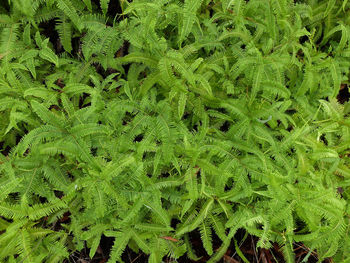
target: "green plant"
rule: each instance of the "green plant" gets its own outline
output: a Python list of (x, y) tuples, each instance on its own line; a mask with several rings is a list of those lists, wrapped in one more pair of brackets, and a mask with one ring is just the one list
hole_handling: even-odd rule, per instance
[[(294, 262), (293, 242), (302, 242), (317, 253), (320, 262), (327, 257), (333, 257), (334, 262), (349, 262), (350, 196), (349, 148), (350, 142), (349, 101), (342, 105), (335, 100), (341, 87), (348, 88), (350, 47), (349, 2), (345, 1), (236, 0), (132, 1), (120, 1), (121, 15), (113, 16), (108, 8), (110, 1), (70, 0), (12, 0), (0, 8), (0, 64), (0, 140), (2, 147), (0, 158), (0, 260), (6, 262), (61, 262), (73, 252), (88, 247), (93, 258), (103, 235), (115, 238), (108, 262), (119, 262), (126, 246), (135, 251), (149, 254), (149, 262), (161, 262), (165, 256), (178, 258), (186, 253), (189, 258), (196, 259), (189, 237), (190, 232), (199, 230), (204, 248), (213, 263), (221, 259), (239, 228), (259, 237), (258, 245), (268, 249), (274, 241), (279, 244), (287, 262)], [(213, 232), (220, 239), (221, 247), (214, 251), (212, 238)], [(59, 220), (68, 213), (70, 220), (65, 222)]]

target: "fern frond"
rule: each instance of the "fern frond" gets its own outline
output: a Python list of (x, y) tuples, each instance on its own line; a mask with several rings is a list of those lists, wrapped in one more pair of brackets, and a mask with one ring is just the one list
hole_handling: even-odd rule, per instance
[(100, 5), (104, 16), (106, 16), (107, 10), (108, 10), (109, 0), (100, 0)]
[(68, 17), (70, 18), (73, 23), (79, 31), (83, 28), (82, 27), (81, 21), (76, 9), (75, 8), (72, 3), (68, 0), (56, 0), (57, 7)]
[(31, 103), (31, 105), (35, 113), (39, 116), (42, 121), (48, 124), (58, 127), (62, 127), (62, 121), (60, 117), (55, 115), (45, 107), (37, 101), (33, 100)]
[(129, 241), (132, 236), (132, 232), (130, 231), (121, 232), (111, 231), (105, 231), (105, 235), (109, 237), (114, 237), (115, 239), (114, 243), (112, 247), (111, 252), (109, 256), (108, 263), (113, 263), (121, 260), (121, 256), (127, 245)]
[(211, 228), (203, 221), (200, 226), (199, 228), (201, 236), (201, 240), (202, 240), (204, 248), (210, 257), (213, 253)]
[(15, 51), (16, 45), (16, 41), (18, 40), (19, 28), (19, 24), (14, 23), (9, 27), (3, 28), (1, 31), (0, 50), (0, 54), (1, 58), (5, 58), (7, 60), (11, 59), (11, 54)]
[(72, 35), (72, 31), (71, 24), (69, 23), (64, 19), (57, 24), (56, 25), (56, 29), (58, 33), (62, 44), (64, 49), (69, 53), (71, 53), (72, 49), (72, 43), (71, 45)]
[(182, 20), (181, 29), (179, 32), (179, 36), (178, 41), (181, 44), (190, 33), (192, 30), (193, 25), (196, 21), (197, 19), (196, 14), (201, 5), (203, 1), (204, 0), (185, 0), (183, 9), (184, 9)]

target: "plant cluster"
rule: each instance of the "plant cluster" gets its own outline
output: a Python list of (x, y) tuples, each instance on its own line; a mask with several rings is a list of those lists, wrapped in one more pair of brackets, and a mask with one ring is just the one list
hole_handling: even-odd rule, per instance
[[(149, 255), (149, 263), (159, 263), (166, 256), (176, 259), (186, 254), (189, 259), (198, 259), (188, 234), (198, 230), (210, 263), (219, 261), (233, 241), (238, 229), (259, 237), (258, 246), (267, 249), (277, 242), (287, 263), (294, 262), (293, 244), (300, 241), (317, 254), (320, 262), (330, 256), (336, 262), (350, 262), (350, 160), (350, 103), (336, 100), (339, 92), (347, 89), (350, 61), (350, 3), (345, 0), (318, 0), (302, 1), (280, 0), (151, 0), (117, 1), (65, 0), (12, 0), (0, 7), (0, 262), (63, 262), (72, 252), (88, 247), (91, 259), (95, 255), (102, 235), (115, 238), (108, 262), (120, 262), (126, 247)], [(213, 236), (220, 242), (220, 249), (213, 248)], [(70, 218), (63, 223), (59, 222), (63, 216)]]

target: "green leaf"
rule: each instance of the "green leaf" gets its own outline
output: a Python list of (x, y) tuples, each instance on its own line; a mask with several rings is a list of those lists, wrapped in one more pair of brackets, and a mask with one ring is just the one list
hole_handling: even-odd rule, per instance
[(131, 63), (129, 62), (143, 63), (153, 68), (156, 68), (158, 63), (157, 59), (155, 59), (148, 55), (143, 53), (134, 52), (122, 57), (117, 59), (117, 61), (119, 61), (122, 63)]
[(181, 29), (179, 32), (179, 38), (178, 42), (181, 44), (184, 39), (189, 35), (192, 30), (193, 25), (196, 21), (197, 19), (196, 15), (197, 11), (200, 7), (203, 1), (204, 0), (185, 0), (184, 4), (183, 13), (183, 17), (182, 22)]
[(65, 20), (62, 21), (56, 25), (56, 28), (60, 38), (60, 40), (64, 49), (69, 53), (71, 53), (72, 49), (72, 43), (71, 45), (72, 35), (72, 31), (71, 24), (69, 23)]
[(56, 65), (57, 68), (59, 65), (59, 61), (58, 57), (50, 48), (46, 47), (39, 51), (39, 56), (44, 59)]
[(83, 0), (84, 3), (90, 12), (92, 12), (92, 9), (91, 0)]
[(108, 8), (109, 2), (109, 0), (100, 0), (100, 5), (104, 16), (106, 16)]
[(73, 5), (70, 0), (56, 0), (57, 6), (66, 16), (70, 18), (73, 23), (79, 31), (82, 29), (82, 26), (80, 18), (76, 11), (75, 7)]
[(205, 249), (209, 256), (210, 256), (213, 254), (212, 239), (211, 229), (210, 227), (206, 225), (205, 220), (202, 224), (201, 222), (200, 229), (201, 238), (202, 240), (204, 249)]
[(44, 106), (40, 103), (34, 100), (32, 102), (31, 100), (31, 105), (34, 111), (40, 118), (43, 122), (49, 124), (59, 127), (63, 124), (62, 123), (59, 116), (56, 115), (50, 111)]
[(121, 260), (121, 256), (127, 245), (132, 235), (132, 231), (119, 232), (115, 231), (106, 231), (105, 234), (108, 237), (114, 237), (115, 239), (107, 263), (114, 263)]
[(178, 115), (179, 119), (181, 119), (184, 113), (186, 104), (187, 97), (185, 93), (180, 93), (180, 95), (178, 103)]
[(23, 40), (26, 45), (30, 45), (31, 43), (31, 25), (29, 24), (27, 24), (24, 29), (23, 34)]

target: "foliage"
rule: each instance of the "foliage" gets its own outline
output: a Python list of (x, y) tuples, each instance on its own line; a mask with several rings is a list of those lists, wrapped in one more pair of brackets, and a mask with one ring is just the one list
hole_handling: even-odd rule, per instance
[[(161, 262), (165, 256), (179, 258), (187, 252), (188, 257), (196, 258), (187, 235), (198, 230), (211, 263), (220, 260), (240, 228), (259, 237), (258, 246), (268, 248), (275, 242), (279, 244), (287, 262), (294, 262), (293, 243), (300, 242), (316, 252), (320, 261), (331, 256), (336, 263), (349, 261), (350, 234), (350, 180), (349, 157), (350, 133), (350, 103), (340, 104), (336, 98), (340, 89), (348, 86), (350, 49), (350, 5), (349, 1), (231, 0), (212, 1), (208, 0), (148, 0), (120, 1), (118, 8), (122, 13), (115, 15), (111, 1), (69, 0), (12, 0), (0, 7), (0, 141), (2, 149), (0, 156), (0, 262), (61, 262), (73, 252), (88, 247), (91, 259), (95, 254), (102, 235), (115, 238), (108, 262), (121, 262), (125, 247), (149, 254), (149, 263)], [(213, 250), (213, 233), (221, 240), (221, 248)], [(60, 219), (68, 213), (70, 219), (62, 224)]]

